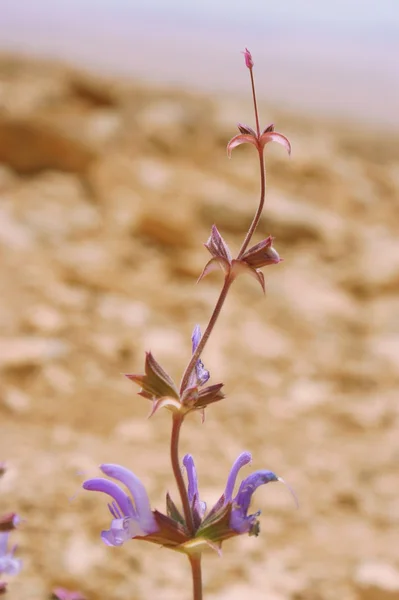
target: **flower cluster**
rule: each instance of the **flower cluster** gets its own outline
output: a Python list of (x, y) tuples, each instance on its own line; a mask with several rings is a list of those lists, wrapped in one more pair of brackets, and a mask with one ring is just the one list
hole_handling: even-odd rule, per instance
[(259, 512), (248, 514), (249, 508), (253, 494), (259, 486), (274, 481), (284, 481), (272, 472), (267, 470), (256, 470), (242, 481), (235, 495), (233, 495), (240, 469), (251, 462), (251, 453), (243, 452), (234, 463), (229, 474), (223, 494), (212, 508), (208, 511), (206, 505), (200, 498), (197, 475), (193, 458), (189, 453), (182, 459), (187, 476), (187, 491), (192, 519), (195, 526), (194, 533), (190, 533), (184, 518), (168, 493), (166, 501), (166, 514), (151, 509), (150, 502), (144, 486), (134, 473), (124, 467), (113, 464), (105, 464), (100, 467), (103, 474), (126, 486), (127, 494), (116, 482), (103, 478), (93, 478), (84, 482), (83, 489), (105, 493), (112, 499), (108, 506), (112, 519), (110, 528), (101, 532), (101, 538), (109, 546), (119, 546), (133, 538), (153, 542), (184, 553), (197, 552), (206, 545), (215, 548), (220, 548), (221, 543), (231, 537), (246, 533), (250, 535), (259, 535)]

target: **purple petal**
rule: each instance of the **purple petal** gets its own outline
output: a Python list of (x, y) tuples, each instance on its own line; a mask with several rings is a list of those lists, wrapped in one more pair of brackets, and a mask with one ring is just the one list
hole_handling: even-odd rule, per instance
[(201, 336), (200, 326), (198, 324), (196, 325), (195, 326), (192, 335), (192, 353), (194, 354), (195, 351), (198, 346), (199, 342), (200, 342)]
[[(135, 474), (129, 470), (121, 466), (114, 464), (104, 464), (100, 467), (103, 473), (123, 483), (128, 489), (134, 501), (135, 507), (140, 525), (148, 534), (158, 530), (151, 508), (148, 496), (144, 486)], [(124, 513), (127, 516), (134, 516), (134, 514)]]
[(201, 501), (199, 496), (198, 481), (197, 475), (193, 458), (190, 454), (186, 454), (183, 459), (183, 464), (186, 469), (188, 481), (188, 494), (189, 502), (193, 505), (193, 509), (197, 512), (200, 519), (202, 519), (206, 509), (206, 503)]
[(274, 481), (278, 481), (278, 477), (273, 472), (265, 470), (257, 471), (248, 476), (241, 484), (238, 492), (236, 496), (233, 500), (233, 509), (231, 513), (230, 524), (233, 529), (239, 533), (244, 533), (249, 531), (259, 513), (256, 513), (248, 516), (247, 513), (253, 494), (259, 486)]
[(267, 143), (274, 141), (279, 143), (285, 147), (289, 155), (291, 154), (291, 145), (287, 137), (279, 133), (272, 131), (267, 131), (260, 136), (260, 142), (263, 148)]
[(110, 529), (102, 531), (101, 537), (105, 544), (111, 546), (120, 546), (125, 542), (137, 536), (144, 536), (148, 533), (142, 529), (138, 520), (133, 518), (125, 517), (126, 518), (116, 519), (112, 521)]
[(135, 512), (130, 499), (124, 491), (115, 483), (103, 478), (94, 478), (84, 482), (82, 487), (86, 490), (91, 491), (96, 491), (105, 493), (112, 497), (118, 505), (124, 516), (135, 516)]
[(232, 500), (232, 496), (234, 489), (238, 473), (241, 468), (251, 462), (252, 457), (250, 452), (242, 452), (239, 456), (234, 463), (230, 472), (227, 482), (224, 494), (225, 504), (226, 504)]
[(199, 499), (198, 480), (197, 475), (193, 458), (190, 454), (186, 454), (183, 459), (183, 464), (186, 469), (188, 481), (188, 497), (191, 504), (195, 496)]

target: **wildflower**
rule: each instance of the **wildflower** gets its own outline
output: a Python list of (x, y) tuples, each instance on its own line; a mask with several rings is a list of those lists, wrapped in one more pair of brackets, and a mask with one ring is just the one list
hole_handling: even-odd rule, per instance
[(183, 517), (168, 493), (166, 498), (167, 514), (163, 514), (156, 510), (151, 510), (149, 500), (143, 485), (132, 472), (121, 466), (107, 464), (100, 467), (103, 473), (123, 483), (129, 489), (130, 497), (118, 485), (109, 480), (101, 478), (91, 479), (83, 483), (84, 490), (99, 491), (108, 494), (113, 500), (108, 506), (113, 518), (110, 529), (102, 532), (101, 537), (107, 545), (118, 546), (132, 538), (156, 543), (183, 553), (202, 552), (207, 546), (219, 551), (221, 543), (231, 537), (242, 534), (259, 535), (259, 525), (258, 518), (260, 511), (247, 515), (253, 494), (259, 486), (274, 481), (284, 481), (271, 471), (263, 470), (256, 471), (242, 481), (235, 496), (233, 495), (239, 470), (251, 461), (251, 453), (243, 452), (234, 463), (228, 477), (224, 492), (213, 508), (207, 513), (205, 503), (200, 500), (197, 475), (193, 458), (188, 454), (182, 459), (187, 476), (187, 491), (194, 528), (194, 533), (190, 534)]
[[(153, 401), (152, 415), (160, 408), (164, 407), (174, 412), (185, 414), (193, 410), (201, 410), (210, 404), (223, 399), (225, 395), (220, 391), (224, 384), (216, 384), (204, 387), (210, 377), (210, 373), (204, 366), (200, 358), (196, 362), (195, 366), (186, 387), (179, 393), (174, 382), (154, 358), (150, 351), (146, 354), (145, 375), (126, 374), (127, 378), (141, 386), (139, 395)], [(201, 339), (201, 333), (199, 325), (195, 325), (192, 336), (192, 353), (196, 350)]]
[(15, 575), (19, 573), (22, 567), (22, 562), (20, 559), (14, 558), (14, 554), (17, 546), (12, 547), (10, 551), (7, 551), (9, 532), (0, 532), (0, 575), (5, 574), (11, 575)]
[(103, 473), (124, 484), (130, 493), (130, 497), (120, 486), (110, 480), (102, 478), (95, 478), (85, 481), (82, 488), (91, 491), (97, 491), (105, 493), (113, 499), (108, 507), (113, 518), (110, 529), (101, 532), (101, 537), (107, 545), (119, 546), (129, 539), (137, 537), (144, 538), (158, 529), (155, 519), (151, 510), (149, 500), (145, 488), (139, 479), (129, 470), (121, 466), (113, 464), (103, 464), (100, 468)]
[(265, 283), (263, 274), (259, 268), (273, 264), (277, 264), (282, 261), (273, 246), (274, 237), (270, 236), (249, 249), (238, 259), (232, 259), (230, 251), (226, 243), (220, 234), (216, 226), (213, 225), (210, 236), (205, 246), (213, 257), (209, 260), (200, 276), (198, 282), (216, 268), (220, 267), (224, 272), (226, 277), (229, 277), (234, 280), (240, 273), (247, 273), (254, 277), (260, 284), (265, 293)]

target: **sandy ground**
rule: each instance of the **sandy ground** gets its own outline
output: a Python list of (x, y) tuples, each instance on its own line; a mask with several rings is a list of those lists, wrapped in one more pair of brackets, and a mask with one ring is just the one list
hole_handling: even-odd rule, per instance
[[(118, 462), (132, 469), (146, 485), (154, 507), (163, 510), (166, 491), (177, 497), (168, 459), (169, 415), (165, 410), (148, 421), (149, 405), (120, 373), (143, 371), (144, 350), (150, 350), (178, 381), (190, 355), (190, 330), (197, 321), (204, 328), (221, 286), (218, 273), (196, 286), (196, 280), (208, 257), (203, 245), (214, 222), (233, 249), (237, 251), (256, 206), (258, 194), (257, 157), (250, 146), (237, 149), (229, 162), (224, 147), (239, 121), (252, 123), (251, 102), (195, 96), (185, 93), (97, 80), (60, 67), (5, 58), (0, 61), (0, 370), (0, 456), (10, 467), (1, 484), (0, 513), (15, 509), (26, 521), (13, 536), (25, 565), (20, 575), (10, 580), (9, 600), (45, 600), (56, 584), (83, 591), (89, 600), (184, 600), (190, 598), (189, 568), (184, 557), (136, 540), (120, 548), (106, 548), (98, 537), (110, 521), (103, 497), (79, 491), (83, 478), (97, 474), (98, 463)], [(398, 368), (399, 364), (399, 247), (398, 238), (399, 144), (383, 135), (281, 114), (262, 106), (264, 126), (271, 121), (292, 140), (293, 154), (290, 161), (279, 146), (267, 148), (268, 194), (266, 211), (254, 241), (270, 233), (284, 262), (266, 270), (266, 299), (252, 279), (241, 278), (234, 286), (203, 358), (215, 382), (224, 381), (227, 399), (208, 409), (204, 426), (196, 415), (186, 420), (181, 451), (194, 454), (203, 497), (210, 505), (222, 492), (231, 463), (244, 448), (253, 452), (253, 468), (271, 468), (293, 485), (301, 502), (298, 512), (284, 486), (266, 486), (255, 494), (254, 509), (262, 509), (260, 538), (241, 537), (224, 545), (223, 559), (211, 554), (204, 561), (206, 600), (238, 600), (250, 593), (252, 600), (393, 600), (399, 597), (399, 472)]]

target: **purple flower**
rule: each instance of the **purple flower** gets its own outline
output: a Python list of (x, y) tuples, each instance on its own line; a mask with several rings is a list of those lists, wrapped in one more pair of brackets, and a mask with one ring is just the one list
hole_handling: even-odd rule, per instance
[(129, 470), (121, 466), (113, 464), (103, 464), (100, 468), (104, 474), (124, 484), (130, 493), (130, 496), (118, 485), (112, 481), (102, 478), (94, 478), (83, 482), (83, 488), (90, 491), (98, 491), (107, 494), (112, 498), (112, 502), (107, 505), (113, 518), (110, 529), (102, 531), (101, 537), (106, 544), (112, 546), (119, 546), (129, 539), (137, 537), (144, 537), (157, 531), (158, 526), (150, 506), (148, 495), (141, 481)]
[(192, 510), (194, 523), (197, 524), (201, 520), (196, 533), (196, 537), (202, 537), (210, 541), (219, 543), (224, 540), (238, 534), (248, 533), (253, 536), (259, 534), (258, 512), (248, 515), (249, 507), (254, 493), (259, 486), (274, 481), (285, 482), (271, 471), (265, 470), (255, 471), (242, 481), (235, 496), (233, 497), (234, 490), (240, 469), (251, 462), (251, 454), (247, 452), (242, 452), (234, 463), (228, 477), (224, 493), (209, 513), (205, 516), (205, 504), (200, 501), (198, 487), (198, 482), (193, 459), (190, 454), (184, 457), (183, 462), (187, 472), (188, 482), (188, 496)]
[[(205, 384), (209, 380), (210, 376), (209, 371), (205, 369), (204, 365), (199, 358), (195, 367), (194, 376), (194, 380), (191, 385), (201, 386)], [(197, 324), (194, 328), (192, 335), (192, 353), (194, 354), (199, 344), (201, 339), (201, 335), (200, 326)]]
[(17, 546), (12, 547), (10, 551), (7, 551), (9, 532), (0, 532), (0, 575), (5, 574), (11, 575), (15, 575), (19, 573), (22, 567), (22, 562), (20, 559), (14, 558), (14, 554)]

